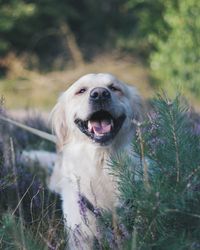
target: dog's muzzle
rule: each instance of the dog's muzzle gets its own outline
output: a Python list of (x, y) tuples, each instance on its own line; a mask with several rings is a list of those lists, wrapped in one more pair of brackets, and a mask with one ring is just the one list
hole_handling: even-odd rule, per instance
[(95, 112), (86, 120), (77, 119), (75, 120), (75, 124), (77, 125), (81, 132), (82, 132), (94, 141), (94, 142), (99, 143), (102, 145), (105, 145), (109, 143), (117, 134), (122, 126), (124, 121), (126, 117), (125, 114), (120, 115), (119, 117), (115, 118), (107, 111), (103, 110), (98, 110), (100, 111)]
[(102, 145), (106, 145), (108, 143), (114, 138), (121, 128), (126, 117), (125, 114), (119, 115), (118, 117), (114, 117), (110, 111), (109, 110), (109, 106), (111, 99), (111, 95), (109, 91), (105, 88), (94, 88), (90, 93), (89, 101), (93, 111), (90, 115), (87, 120), (75, 119), (75, 121), (74, 121), (80, 130), (82, 132), (94, 141), (94, 142), (99, 143)]

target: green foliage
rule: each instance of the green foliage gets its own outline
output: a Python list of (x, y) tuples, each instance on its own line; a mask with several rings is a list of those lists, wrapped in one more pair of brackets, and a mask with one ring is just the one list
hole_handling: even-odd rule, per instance
[[(31, 17), (34, 13), (35, 9), (35, 5), (30, 3), (26, 3), (25, 1), (21, 0), (13, 0), (5, 1), (1, 0), (0, 3), (0, 31), (1, 35), (0, 44), (0, 55), (7, 52), (11, 49), (13, 49), (12, 39), (15, 34), (12, 34), (15, 30), (19, 28), (19, 25), (22, 25), (20, 28), (23, 29), (24, 24), (23, 26), (22, 23), (27, 21), (27, 18)], [(15, 36), (16, 40), (20, 38)]]
[(65, 41), (63, 39), (63, 35), (60, 29), (63, 22), (68, 24), (75, 36), (79, 45), (85, 53), (85, 58), (89, 57), (93, 50), (97, 48), (113, 48), (113, 46), (119, 49), (134, 51), (138, 53), (149, 53), (152, 43), (150, 38), (152, 34), (160, 34), (162, 37), (166, 35), (168, 29), (165, 21), (163, 17), (167, 3), (176, 1), (169, 0), (164, 2), (162, 0), (158, 0), (151, 2), (148, 0), (141, 1), (135, 0), (111, 0), (104, 2), (98, 0), (94, 2), (89, 0), (81, 1), (61, 1), (57, 2), (53, 0), (47, 0), (39, 1), (33, 0), (29, 1), (21, 0), (12, 0), (8, 1), (0, 1), (0, 31), (2, 35), (1, 42), (1, 53), (6, 53), (10, 50), (15, 50), (21, 52), (27, 51), (36, 53), (42, 57), (54, 58), (64, 52), (66, 58), (68, 58)]
[[(187, 90), (198, 96), (200, 95), (199, 71), (200, 43), (200, 19), (199, 15), (200, 9), (200, 3), (196, 0), (165, 0), (167, 1), (159, 0), (152, 1), (146, 0), (111, 0), (102, 2), (101, 0), (93, 1), (89, 0), (65, 1), (46, 0), (40, 1), (32, 0), (28, 1), (24, 0), (12, 0), (6, 1), (0, 0), (0, 55), (5, 55), (11, 51), (18, 53), (22, 53), (26, 52), (38, 56), (33, 58), (27, 65), (34, 68), (35, 64), (43, 69), (50, 69), (56, 61), (61, 69), (63, 65), (62, 62), (68, 61), (71, 57), (69, 46), (67, 41), (68, 37), (62, 30), (62, 25), (66, 24), (75, 36), (77, 44), (80, 48), (84, 58), (89, 59), (100, 48), (101, 50), (110, 48), (137, 53), (145, 58), (150, 55), (150, 63), (154, 80), (153, 82), (160, 86), (164, 86), (172, 93), (179, 85), (183, 90)], [(7, 67), (2, 63), (3, 67)]]
[(103, 49), (116, 47), (116, 40), (120, 37), (124, 38), (132, 34), (132, 27), (135, 26), (134, 22), (135, 18), (131, 10), (125, 7), (126, 0), (110, 0), (102, 3), (100, 0), (94, 1), (87, 0), (83, 1), (61, 1), (47, 0), (39, 1), (33, 0), (29, 1), (21, 0), (0, 1), (0, 31), (1, 35), (0, 46), (0, 54), (4, 55), (11, 51), (18, 53), (22, 53), (27, 52), (38, 56), (42, 64), (36, 66), (51, 68), (56, 59), (67, 61), (71, 58), (70, 50), (68, 44), (68, 36), (62, 32), (62, 25), (66, 24), (75, 36), (75, 39), (81, 50), (85, 59), (89, 59), (95, 52), (99, 48)]
[(158, 35), (154, 37), (154, 41), (157, 51), (152, 54), (150, 59), (153, 76), (157, 79), (157, 83), (161, 85), (166, 87), (171, 92), (175, 90), (179, 86), (184, 90), (188, 90), (198, 97), (200, 94), (200, 73), (199, 68), (200, 46), (200, 18), (199, 14), (200, 10), (200, 2), (195, 0), (188, 1), (184, 0), (182, 1), (178, 1), (178, 8), (174, 9), (172, 5), (167, 5), (164, 17), (166, 22), (170, 28), (167, 38), (168, 39), (164, 39)]
[(146, 56), (155, 48), (154, 40), (153, 39), (154, 35), (158, 35), (159, 37), (164, 39), (168, 36), (169, 26), (164, 18), (166, 7), (169, 3), (173, 4), (174, 8), (176, 8), (176, 1), (170, 0), (165, 1), (161, 0), (152, 1), (146, 0), (141, 1), (135, 0), (129, 0), (124, 2), (124, 6), (123, 7), (132, 18), (130, 27), (126, 27), (125, 33), (121, 34), (122, 33), (118, 34), (117, 41), (117, 46), (123, 49), (133, 51)]
[(119, 178), (118, 186), (120, 193), (120, 198), (121, 205), (118, 210), (118, 225), (123, 225), (128, 230), (129, 234), (128, 240), (124, 241), (124, 249), (180, 249), (198, 249), (200, 245), (200, 216), (199, 212), (200, 200), (199, 186), (200, 172), (200, 156), (199, 152), (200, 144), (200, 134), (195, 131), (187, 110), (187, 106), (183, 104), (180, 97), (175, 98), (172, 102), (165, 97), (158, 96), (158, 98), (153, 102), (154, 112), (149, 115), (149, 119), (143, 124), (137, 124), (137, 135), (133, 144), (134, 154), (127, 156), (123, 153), (112, 161), (112, 173)]
[(20, 222), (20, 220), (16, 220), (16, 218), (10, 214), (5, 214), (7, 215), (4, 215), (2, 220), (1, 222), (0, 237), (1, 241), (0, 243), (1, 249), (7, 250), (16, 249), (21, 249), (36, 250), (34, 249), (42, 250), (46, 250), (48, 249), (42, 241), (39, 242), (29, 230), (25, 228), (23, 222)]

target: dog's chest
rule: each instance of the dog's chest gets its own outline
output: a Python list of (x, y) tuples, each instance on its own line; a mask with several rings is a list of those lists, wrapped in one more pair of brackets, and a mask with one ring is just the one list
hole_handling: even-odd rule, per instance
[[(93, 148), (89, 148), (77, 147), (75, 152), (72, 148), (65, 152), (63, 162), (67, 163), (65, 170), (66, 175), (73, 186), (79, 192), (86, 196), (91, 202), (97, 206), (105, 208), (109, 208), (111, 209), (114, 204), (116, 199), (115, 190), (115, 183), (113, 177), (110, 173), (108, 163), (108, 159), (109, 155), (108, 152), (101, 150), (94, 150)], [(81, 158), (79, 157), (81, 154)]]

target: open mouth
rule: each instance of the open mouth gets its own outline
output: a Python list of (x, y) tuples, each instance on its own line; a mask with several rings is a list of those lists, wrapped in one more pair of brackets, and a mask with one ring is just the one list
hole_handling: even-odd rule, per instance
[(84, 121), (80, 119), (76, 119), (75, 122), (80, 130), (89, 137), (96, 142), (102, 144), (104, 144), (108, 142), (114, 138), (122, 126), (123, 123), (126, 117), (124, 114), (123, 114), (117, 118), (115, 118), (107, 111), (102, 110), (100, 111), (94, 112), (89, 118), (89, 119)]

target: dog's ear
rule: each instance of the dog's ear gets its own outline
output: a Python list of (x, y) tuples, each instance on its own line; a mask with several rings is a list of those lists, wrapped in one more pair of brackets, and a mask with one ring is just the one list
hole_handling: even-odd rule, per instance
[(144, 116), (144, 108), (142, 99), (136, 88), (132, 86), (129, 86), (129, 97), (131, 101), (131, 107), (133, 111), (134, 116), (133, 117), (136, 121), (140, 121), (143, 120)]
[(58, 102), (53, 109), (51, 113), (50, 120), (51, 120), (52, 128), (53, 133), (55, 134), (57, 138), (57, 142), (58, 150), (61, 151), (63, 146), (66, 142), (67, 138), (67, 127), (66, 116), (64, 106), (61, 101), (58, 101)]

